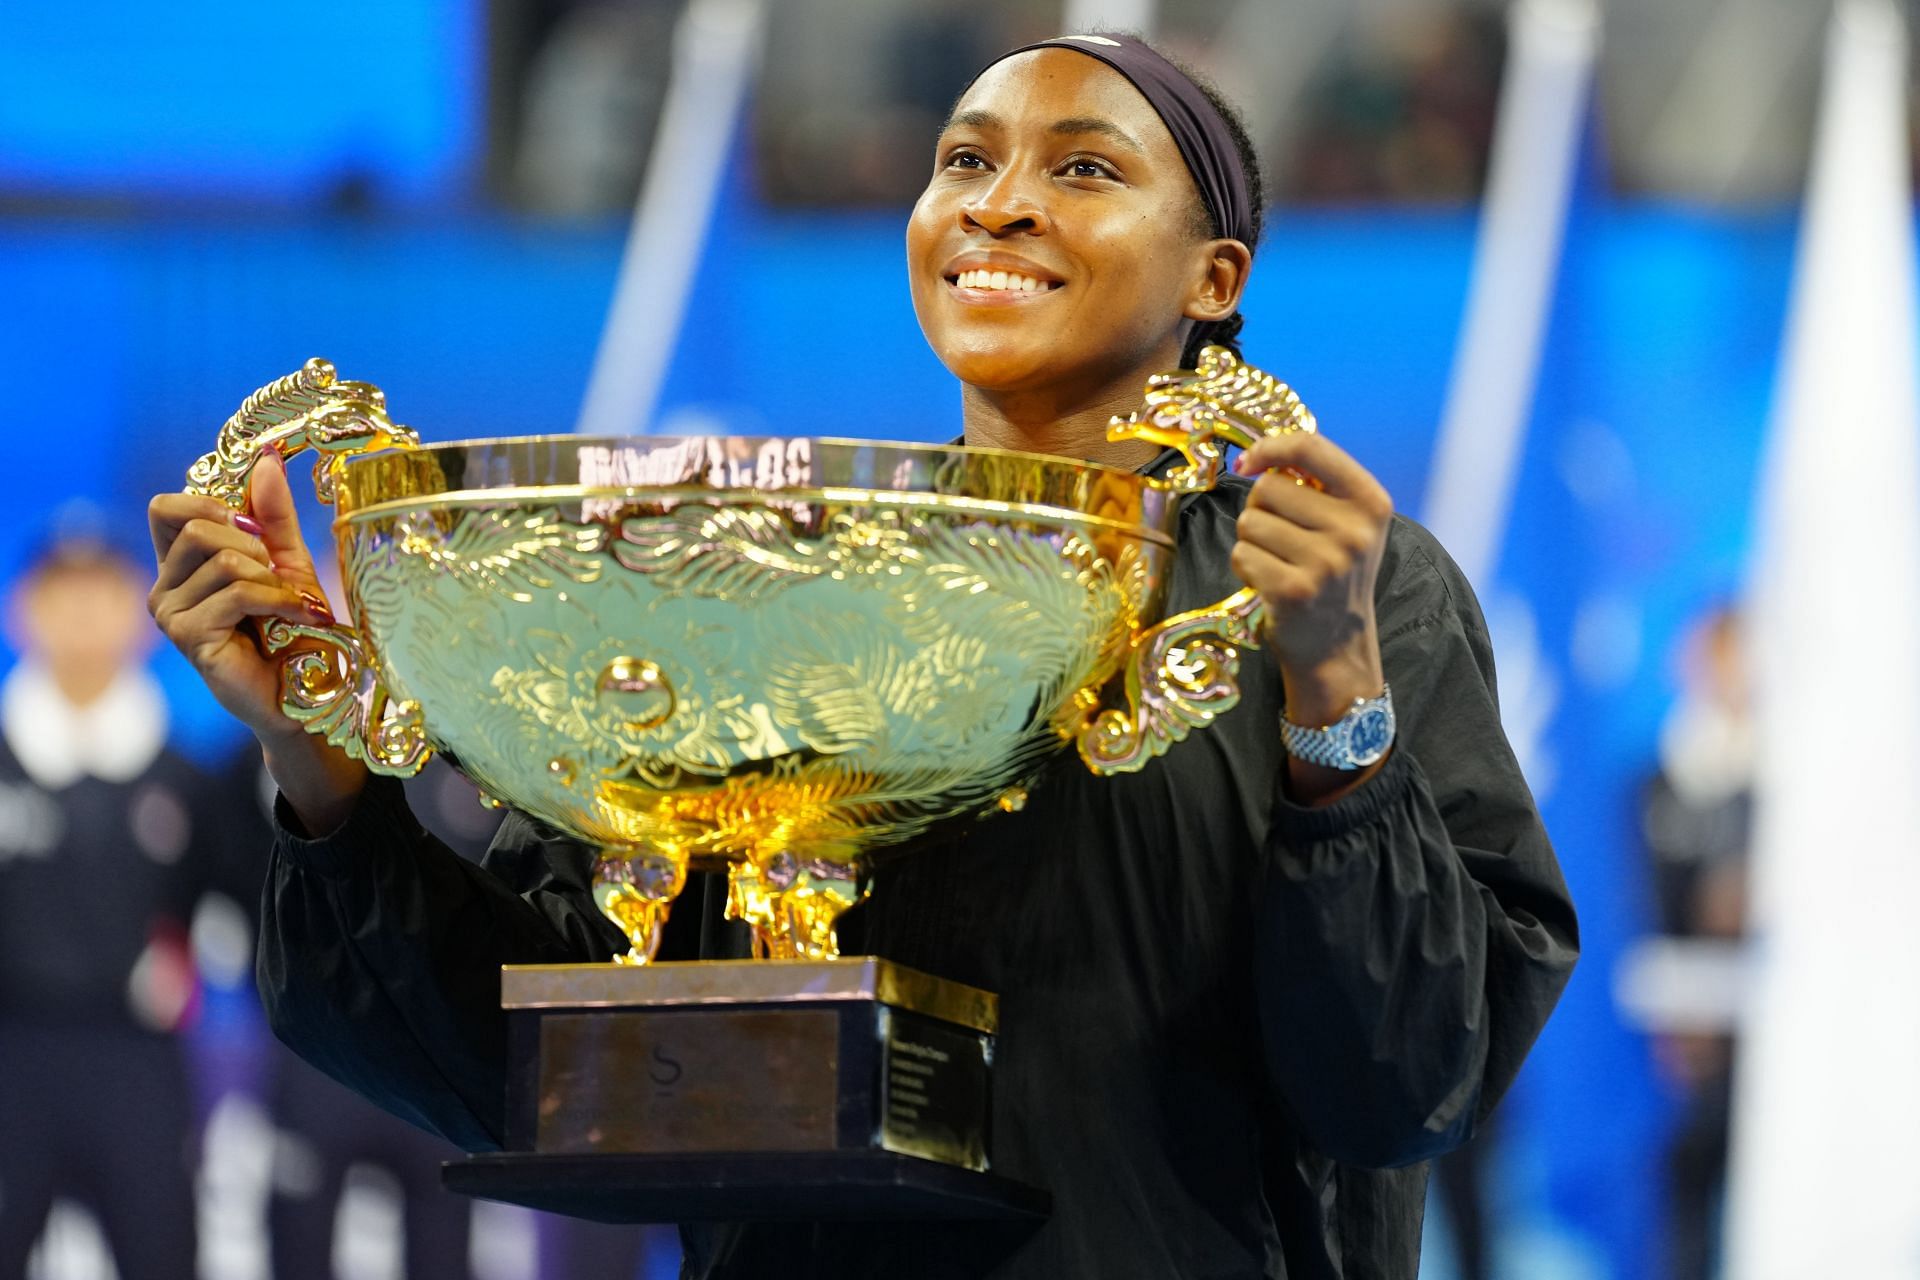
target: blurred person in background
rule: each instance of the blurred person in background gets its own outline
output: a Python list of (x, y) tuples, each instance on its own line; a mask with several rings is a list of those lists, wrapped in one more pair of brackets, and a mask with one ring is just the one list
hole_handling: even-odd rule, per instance
[(142, 666), (156, 636), (144, 612), (145, 582), (133, 559), (112, 541), (98, 512), (70, 506), (9, 593), (8, 631), (20, 658), (0, 690), (0, 1280), (20, 1280), (55, 1198), (78, 1202), (97, 1218), (122, 1280), (188, 1280), (196, 1265), (193, 1092), (176, 1036), (193, 1014), (197, 988), (188, 939), (194, 905), (220, 878), (221, 862), (207, 779), (168, 747), (168, 709), (158, 684)]
[[(1463, 1142), (1508, 1086), (1565, 984), (1579, 947), (1573, 911), (1550, 846), (1497, 717), (1488, 637), (1467, 583), (1432, 537), (1401, 518), (1372, 474), (1322, 434), (1263, 438), (1215, 488), (1183, 503), (1169, 609), (1197, 607), (1251, 584), (1272, 612), (1262, 659), (1243, 664), (1241, 708), (1138, 774), (1106, 779), (1064, 770), (1017, 812), (953, 835), (940, 853), (884, 862), (841, 942), (1004, 994), (995, 1076), (995, 1167), (1053, 1191), (1053, 1216), (1036, 1230), (1000, 1226), (687, 1224), (688, 1276), (1283, 1276), (1299, 1280), (1413, 1280), (1429, 1158)], [(1206, 343), (1238, 344), (1240, 300), (1260, 228), (1259, 174), (1243, 129), (1218, 98), (1133, 38), (1100, 34), (1015, 51), (980, 72), (947, 123), (907, 236), (910, 291), (927, 340), (958, 380), (967, 439), (1164, 475), (1178, 454), (1106, 434), (1152, 373), (1192, 363)], [(259, 736), (282, 795), (260, 969), (277, 1029), (335, 1075), (476, 1150), (499, 1144), (506, 1096), (500, 963), (601, 960), (625, 947), (587, 889), (594, 850), (515, 814), (479, 869), (426, 836), (399, 791), (278, 714), (275, 671), (241, 626), (251, 617), (327, 618), (281, 468), (270, 454), (254, 473), (252, 519), (186, 494), (154, 498), (155, 615), (222, 702)], [(1365, 754), (1320, 746), (1392, 701), (1403, 728)], [(747, 939), (733, 929), (719, 950), (744, 955)]]
[(1293, 198), (1321, 202), (1373, 201), (1448, 202), (1474, 199), (1483, 186), (1490, 156), (1503, 40), (1501, 13), (1444, 8), (1418, 14), (1396, 13), (1390, 21), (1358, 22), (1339, 58), (1329, 59), (1292, 147), (1285, 178), (1286, 194)]
[[(1745, 933), (1748, 863), (1752, 827), (1754, 743), (1747, 656), (1740, 615), (1732, 608), (1719, 605), (1700, 618), (1686, 636), (1679, 696), (1664, 721), (1658, 743), (1658, 763), (1640, 795), (1640, 826), (1648, 853), (1659, 928), (1665, 938), (1723, 948), (1737, 943)], [(1730, 1010), (1723, 1027), (1671, 1025), (1655, 1033), (1656, 1066), (1681, 1100), (1681, 1113), (1666, 1154), (1668, 1218), (1666, 1255), (1670, 1280), (1707, 1280), (1716, 1273), (1720, 1211), (1727, 1175), (1735, 1042)]]

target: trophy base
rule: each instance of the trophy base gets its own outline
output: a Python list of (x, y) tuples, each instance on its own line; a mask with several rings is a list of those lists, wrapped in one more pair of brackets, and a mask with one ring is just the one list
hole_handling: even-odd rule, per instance
[(1045, 1216), (1047, 1194), (987, 1172), (990, 1078), (997, 1021), (996, 996), (872, 957), (819, 961), (712, 961), (642, 965), (507, 966), (501, 973), (509, 1052), (506, 1151), (447, 1165), (446, 1183), (456, 1191), (605, 1221), (924, 1220)]
[(1051, 1196), (1045, 1191), (995, 1175), (891, 1152), (870, 1150), (814, 1153), (760, 1153), (716, 1156), (550, 1155), (511, 1152), (472, 1156), (443, 1165), (443, 1181), (449, 1189), (465, 1195), (612, 1224), (666, 1224), (688, 1222), (1043, 1220), (1051, 1210)]

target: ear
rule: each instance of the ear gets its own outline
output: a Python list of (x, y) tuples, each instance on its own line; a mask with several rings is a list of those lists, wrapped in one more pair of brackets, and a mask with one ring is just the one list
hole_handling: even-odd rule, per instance
[(1182, 313), (1185, 318), (1200, 322), (1225, 320), (1237, 311), (1251, 268), (1251, 252), (1245, 244), (1235, 239), (1217, 239), (1204, 242), (1199, 247), (1202, 258), (1192, 292)]

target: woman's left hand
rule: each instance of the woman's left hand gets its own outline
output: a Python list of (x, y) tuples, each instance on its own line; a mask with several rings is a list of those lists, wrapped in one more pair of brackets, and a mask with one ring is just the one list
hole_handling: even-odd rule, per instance
[[(1305, 432), (1264, 437), (1238, 459), (1236, 471), (1258, 477), (1239, 520), (1231, 564), (1238, 578), (1262, 595), (1270, 618), (1266, 642), (1284, 677), (1288, 719), (1305, 726), (1330, 724), (1344, 716), (1356, 699), (1378, 697), (1385, 685), (1374, 607), (1374, 587), (1393, 513), (1392, 497), (1366, 469), (1324, 436)], [(1350, 784), (1363, 776), (1335, 776)], [(1321, 487), (1304, 483), (1299, 476), (1312, 477)]]

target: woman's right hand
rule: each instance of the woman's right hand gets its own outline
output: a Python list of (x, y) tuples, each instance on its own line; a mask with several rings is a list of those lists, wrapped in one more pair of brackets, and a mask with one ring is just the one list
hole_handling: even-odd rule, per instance
[(270, 771), (310, 833), (326, 832), (344, 819), (365, 780), (365, 767), (305, 731), (280, 710), (279, 660), (262, 652), (251, 621), (275, 617), (310, 626), (334, 621), (302, 535), (282, 458), (270, 450), (253, 469), (249, 484), (251, 518), (212, 498), (183, 493), (160, 494), (150, 502), (148, 519), (159, 569), (148, 607), (160, 629), (191, 663), (218, 702), (251, 730), (262, 745)]

